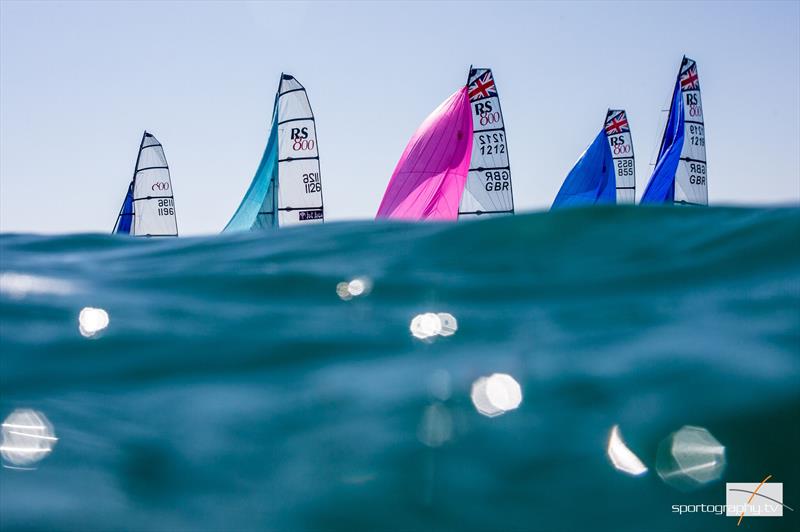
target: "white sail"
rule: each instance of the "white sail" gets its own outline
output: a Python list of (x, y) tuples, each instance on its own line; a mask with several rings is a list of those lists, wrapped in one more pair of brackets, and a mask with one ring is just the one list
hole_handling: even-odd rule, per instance
[(278, 181), (277, 185), (278, 213), (278, 222), (280, 226), (323, 222), (324, 216), (320, 168), (315, 119), (305, 89), (292, 75), (283, 74), (279, 88), (277, 124), (278, 138)]
[(134, 216), (131, 234), (135, 236), (177, 236), (178, 232), (172, 186), (167, 162), (162, 145), (158, 141), (152, 134), (145, 132), (140, 147), (133, 179), (133, 210)]
[(473, 143), (470, 167), (466, 184), (459, 207), (459, 217), (493, 216), (514, 213), (514, 208), (507, 140), (502, 111), (497, 90), (491, 70), (484, 68), (470, 70), (468, 81), (470, 103), (472, 108), (473, 128)]
[(705, 142), (704, 122), (699, 81), (696, 62), (688, 58), (684, 58), (679, 75), (683, 106), (684, 118), (684, 140), (679, 162), (675, 176), (674, 203), (685, 203), (695, 205), (708, 205), (707, 172)]
[(630, 129), (625, 110), (609, 110), (606, 117), (605, 130), (612, 156), (615, 174), (616, 190), (616, 204), (635, 204), (635, 170), (634, 153)]

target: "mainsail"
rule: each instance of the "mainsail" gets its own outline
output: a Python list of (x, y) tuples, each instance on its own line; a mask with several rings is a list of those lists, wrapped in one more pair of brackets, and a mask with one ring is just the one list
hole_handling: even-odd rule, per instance
[(635, 177), (633, 149), (630, 128), (625, 111), (608, 109), (603, 127), (592, 143), (581, 156), (566, 178), (554, 201), (552, 208), (599, 204), (633, 203), (635, 192)]
[(625, 110), (617, 110), (609, 109), (606, 116), (605, 129), (613, 160), (616, 189), (616, 204), (635, 204), (635, 160), (630, 127)]
[(393, 173), (377, 213), (377, 218), (388, 218), (412, 220), (454, 220), (458, 218), (459, 205), (466, 181), (470, 162), (472, 139), (472, 127), (471, 108), (468, 95), (468, 87), (464, 86), (452, 95), (428, 116), (410, 140)]
[(491, 70), (486, 68), (470, 69), (468, 84), (468, 92), (471, 108), (473, 132), (472, 152), (469, 171), (459, 208), (459, 218), (491, 215), (514, 214), (514, 206), (506, 131), (496, 85)]
[(668, 118), (655, 168), (641, 200), (642, 204), (670, 203), (696, 205), (708, 205), (708, 200), (704, 124), (699, 82), (696, 62), (684, 56), (675, 85)]
[(168, 164), (162, 146), (153, 135), (145, 131), (141, 141), (133, 176), (112, 233), (117, 234), (129, 234), (135, 236), (178, 236), (173, 194)]
[(266, 148), (254, 177), (238, 208), (223, 231), (251, 230), (323, 222), (324, 212), (315, 119), (304, 87), (292, 75), (282, 74), (273, 108), (271, 129)]

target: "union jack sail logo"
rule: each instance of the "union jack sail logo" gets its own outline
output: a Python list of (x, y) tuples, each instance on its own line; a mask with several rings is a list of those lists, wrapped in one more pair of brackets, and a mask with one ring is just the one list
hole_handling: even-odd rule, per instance
[(497, 92), (491, 70), (487, 70), (484, 74), (478, 77), (470, 84), (468, 93), (470, 101), (475, 101), (493, 96), (497, 96)]
[(697, 71), (696, 63), (691, 62), (687, 69), (681, 73), (680, 81), (682, 91), (693, 90), (699, 90), (699, 81)]
[(612, 111), (607, 118), (605, 126), (606, 133), (610, 135), (622, 133), (630, 131), (626, 115), (624, 110), (617, 111)]

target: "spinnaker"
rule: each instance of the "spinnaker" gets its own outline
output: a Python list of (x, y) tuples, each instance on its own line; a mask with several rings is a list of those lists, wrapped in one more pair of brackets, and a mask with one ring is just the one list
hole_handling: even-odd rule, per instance
[(145, 131), (141, 141), (134, 172), (116, 222), (112, 231), (113, 234), (128, 234), (134, 236), (178, 236), (173, 193), (169, 170), (163, 147), (153, 135)]
[(590, 145), (581, 156), (566, 178), (553, 203), (552, 208), (600, 204), (633, 203), (635, 196), (635, 172), (634, 155), (630, 127), (624, 110), (608, 109), (603, 127)]
[(377, 218), (387, 218), (413, 220), (455, 220), (460, 217), (471, 217), (485, 215), (512, 214), (514, 210), (505, 126), (492, 71), (485, 68), (471, 69), (465, 86), (457, 91), (428, 116), (410, 140), (393, 173), (378, 211)]
[(305, 89), (292, 75), (282, 74), (274, 102), (270, 133), (265, 150), (254, 177), (238, 208), (223, 231), (253, 230), (301, 224), (320, 223), (324, 222), (324, 211), (315, 118)]
[(707, 174), (705, 143), (704, 122), (697, 66), (695, 61), (684, 56), (674, 88), (667, 122), (653, 173), (641, 200), (641, 204), (658, 204), (669, 203), (689, 205), (708, 205)]

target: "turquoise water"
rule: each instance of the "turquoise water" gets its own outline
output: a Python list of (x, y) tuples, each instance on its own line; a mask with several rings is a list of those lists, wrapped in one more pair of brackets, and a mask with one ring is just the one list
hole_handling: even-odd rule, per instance
[[(739, 529), (798, 529), (800, 423), (800, 209), (702, 209), (604, 208), (532, 214), (460, 224), (346, 223), (268, 233), (142, 241), (101, 235), (0, 236), (1, 417), (20, 407), (41, 411), (51, 422), (59, 442), (42, 461), (27, 469), (0, 468), (0, 524), (5, 528), (212, 530), (246, 529), (637, 530), (733, 530), (737, 520), (710, 514), (673, 514), (672, 504), (724, 504), (726, 482), (758, 482), (768, 474), (784, 485), (785, 518), (746, 518)], [(658, 443), (685, 424), (704, 427), (726, 448), (727, 466), (720, 479), (686, 494), (661, 481), (655, 466)], [(524, 397), (518, 408), (492, 418), (479, 414), (469, 397), (474, 380), (499, 371), (519, 382)], [(422, 341), (409, 334), (411, 318), (425, 312), (450, 312), (459, 322), (455, 335)], [(605, 452), (613, 425), (650, 471), (636, 478), (614, 469)], [(108, 327), (89, 339), (79, 333), (78, 314), (84, 306), (107, 310)], [(358, 277), (369, 280), (370, 292), (343, 302), (336, 294), (336, 283)]]

